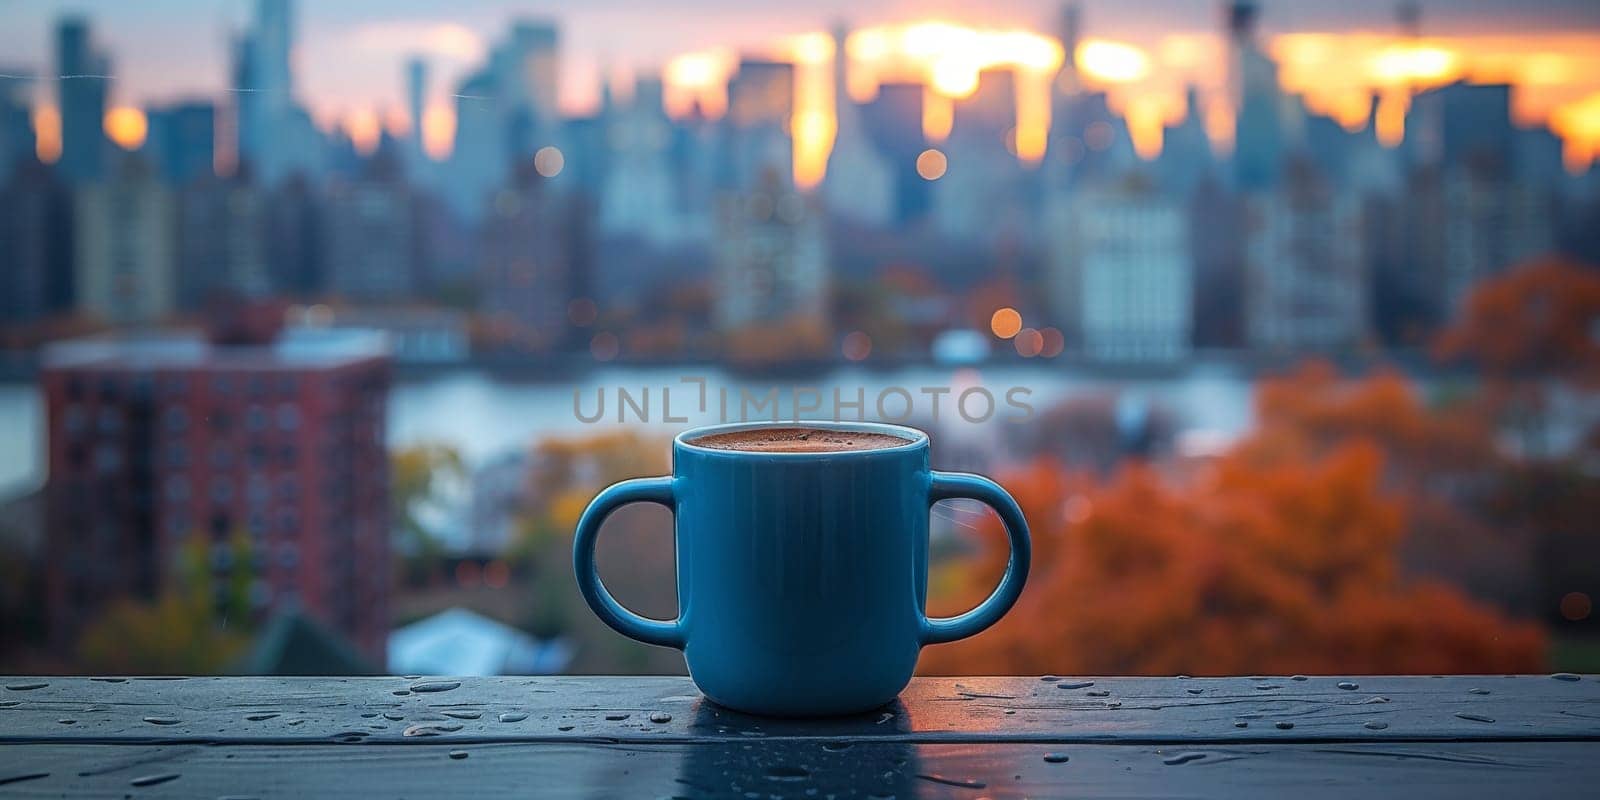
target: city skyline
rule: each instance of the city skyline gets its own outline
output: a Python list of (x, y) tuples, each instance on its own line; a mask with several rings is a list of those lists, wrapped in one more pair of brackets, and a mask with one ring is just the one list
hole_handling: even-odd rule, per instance
[[(1600, 18), (1581, 4), (1547, 2), (1500, 34), (1484, 31), (1496, 14), (1489, 4), (1423, 8), (1415, 39), (1396, 20), (1396, 3), (1354, 3), (1339, 16), (1295, 3), (1261, 3), (1262, 39), (1277, 62), (1284, 91), (1303, 96), (1309, 110), (1330, 116), (1352, 131), (1365, 127), (1370, 93), (1385, 95), (1378, 134), (1388, 145), (1398, 142), (1406, 93), (1460, 78), (1514, 84), (1513, 113), (1520, 124), (1548, 124), (1566, 141), (1568, 169), (1580, 171), (1600, 147)], [(403, 16), (372, 24), (360, 22), (359, 8), (344, 9), (345, 23), (330, 21), (326, 9), (298, 8), (292, 61), (298, 96), (321, 128), (342, 127), (363, 151), (371, 151), (382, 132), (410, 135), (412, 99), (405, 96), (404, 67), (413, 56), (425, 60), (432, 87), (421, 99), (428, 153), (441, 160), (452, 146), (463, 80), (482, 65), (491, 45), (521, 13), (540, 21), (549, 10), (488, 2), (453, 21)], [(982, 66), (1017, 66), (1020, 80), (1018, 149), (1025, 160), (1035, 160), (1045, 145), (1040, 127), (1048, 124), (1048, 79), (1063, 60), (1057, 37), (1060, 3), (1014, 3), (979, 20), (970, 15), (852, 9), (856, 30), (850, 42), (850, 94), (859, 101), (871, 96), (881, 80), (915, 80), (932, 86), (930, 97), (960, 97)], [(800, 157), (825, 158), (833, 130), (832, 43), (827, 34), (787, 14), (781, 25), (743, 14), (678, 41), (695, 47), (646, 49), (632, 59), (597, 57), (584, 38), (585, 13), (560, 11), (547, 16), (559, 33), (559, 108), (568, 115), (592, 112), (601, 92), (600, 62), (613, 64), (611, 84), (631, 67), (634, 74), (662, 73), (668, 110), (681, 115), (694, 99), (714, 116), (725, 103), (720, 91), (738, 58), (752, 53), (797, 62), (796, 131)], [(1088, 87), (1107, 90), (1114, 109), (1126, 117), (1135, 148), (1148, 159), (1160, 152), (1163, 128), (1184, 119), (1186, 87), (1197, 87), (1207, 131), (1219, 151), (1230, 148), (1231, 119), (1225, 106), (1225, 40), (1218, 4), (1194, 3), (1147, 31), (1128, 28), (1132, 13), (1094, 2), (1078, 3), (1084, 20), (1075, 59)], [(99, 49), (113, 62), (107, 132), (127, 148), (143, 141), (143, 105), (202, 97), (218, 100), (226, 93), (228, 46), (246, 25), (251, 4), (215, 5), (216, 26), (195, 33), (194, 59), (212, 64), (181, 69), (149, 60), (149, 45), (172, 34), (118, 24), (114, 8), (45, 4), (28, 9), (50, 27), (64, 14), (86, 11)], [(9, 43), (5, 65), (10, 74), (49, 75), (48, 35)], [(42, 154), (54, 155), (57, 81), (37, 80), (32, 95)], [(324, 80), (328, 25), (343, 36), (337, 60), (350, 76), (330, 92)], [(716, 3), (691, 3), (684, 14), (691, 19)], [(160, 64), (161, 81), (141, 78), (150, 63)], [(1562, 30), (1539, 32), (1542, 21), (1565, 19)], [(28, 16), (9, 29), (14, 35), (37, 22)], [(499, 28), (484, 26), (497, 13)], [(953, 66), (956, 80), (941, 80)]]

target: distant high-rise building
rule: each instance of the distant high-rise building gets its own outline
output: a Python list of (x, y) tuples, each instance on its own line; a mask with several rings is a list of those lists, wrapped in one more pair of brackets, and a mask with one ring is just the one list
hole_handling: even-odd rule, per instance
[(1298, 159), (1289, 162), (1283, 183), (1272, 191), (1243, 194), (1246, 326), (1248, 343), (1259, 350), (1289, 352), (1349, 352), (1362, 344), (1370, 332), (1368, 309), (1369, 285), (1366, 271), (1360, 198), (1348, 192), (1340, 192), (1308, 162)]
[(794, 65), (788, 62), (743, 58), (728, 85), (728, 108), (725, 121), (729, 129), (729, 152), (730, 166), (727, 172), (728, 186), (740, 191), (748, 190), (770, 173), (792, 184), (793, 168), (793, 146), (788, 127), (794, 111)]
[(144, 149), (155, 165), (163, 180), (171, 185), (180, 186), (215, 174), (216, 107), (211, 103), (195, 101), (147, 111), (147, 134)]
[(953, 126), (947, 140), (936, 146), (946, 155), (946, 172), (932, 187), (934, 217), (939, 231), (954, 238), (985, 242), (1018, 237), (1031, 229), (1033, 203), (1022, 185), (1023, 172), (1012, 141), (1016, 120), (1016, 92), (1015, 73), (1008, 69), (991, 69), (980, 72), (977, 87), (968, 97), (955, 101)]
[(73, 211), (71, 190), (61, 183), (53, 169), (32, 159), (23, 159), (0, 184), (0, 322), (26, 322), (70, 310), (73, 299), (72, 235)]
[(826, 241), (818, 210), (792, 187), (789, 178), (770, 168), (749, 191), (725, 195), (719, 203), (715, 241), (714, 318), (717, 329), (726, 336), (730, 355), (736, 359), (778, 359), (820, 355), (828, 340), (829, 273), (827, 268)]
[(1463, 302), (1477, 283), (1500, 273), (1528, 259), (1548, 253), (1555, 246), (1556, 192), (1554, 188), (1514, 180), (1503, 171), (1482, 163), (1435, 171), (1423, 170), (1414, 175), (1408, 197), (1408, 232), (1411, 238), (1410, 261), (1425, 282), (1423, 288), (1434, 320), (1442, 324), (1461, 312)]
[(110, 68), (107, 58), (95, 49), (87, 20), (77, 17), (66, 17), (59, 22), (57, 28), (57, 82), (61, 122), (61, 155), (56, 165), (68, 183), (76, 184), (100, 179), (104, 173), (108, 144), (103, 125), (110, 77)]
[(708, 231), (704, 220), (697, 225), (683, 213), (678, 192), (678, 167), (671, 158), (673, 127), (663, 108), (663, 86), (659, 77), (647, 76), (637, 80), (631, 101), (608, 116), (608, 169), (600, 196), (600, 230), (610, 236), (635, 236), (656, 245), (666, 245), (694, 238), (704, 238)]
[(284, 293), (305, 297), (318, 294), (326, 288), (323, 232), (325, 225), (322, 202), (305, 176), (293, 176), (274, 187), (260, 189), (265, 193), (263, 215), (263, 250), (271, 285)]
[(0, 183), (4, 183), (13, 170), (20, 166), (18, 162), (36, 160), (36, 141), (30, 115), (30, 106), (26, 89), (32, 83), (26, 71), (0, 65), (0, 73), (22, 76), (17, 79), (0, 79)]
[(238, 162), (249, 165), (255, 178), (267, 187), (296, 172), (318, 177), (324, 167), (323, 139), (305, 109), (296, 102), (291, 57), (294, 44), (294, 20), (292, 0), (258, 0), (251, 29), (236, 42), (234, 57), (235, 125)]
[(301, 331), (272, 343), (219, 345), (191, 336), (83, 340), (49, 346), (42, 357), (48, 446), (46, 611), (54, 649), (68, 652), (83, 629), (119, 599), (151, 601), (186, 575), (184, 564), (197, 560), (220, 584), (244, 574), (250, 615), (262, 621), (275, 609), (305, 610), (350, 638), (363, 654), (382, 663), (388, 624), (389, 567), (388, 470), (384, 431), (389, 362), (381, 335), (355, 331)]
[(1180, 122), (1166, 128), (1161, 152), (1158, 161), (1158, 169), (1164, 189), (1178, 197), (1187, 197), (1204, 178), (1212, 172), (1214, 164), (1210, 141), (1205, 129), (1196, 88), (1192, 85), (1186, 89), (1185, 116)]
[(414, 196), (396, 163), (375, 164), (364, 177), (331, 182), (325, 193), (323, 247), (328, 290), (344, 299), (371, 302), (398, 302), (413, 296), (426, 269), (418, 243)]
[(406, 62), (406, 81), (407, 105), (410, 121), (410, 138), (407, 150), (409, 171), (414, 180), (425, 177), (423, 174), (429, 161), (426, 151), (425, 131), (424, 124), (428, 74), (427, 64), (421, 57), (413, 57)]
[(274, 290), (266, 258), (264, 235), (266, 231), (265, 204), (261, 189), (250, 180), (247, 173), (225, 178), (206, 176), (191, 181), (177, 191), (177, 288), (179, 305), (186, 309), (201, 309), (215, 296), (263, 297)]
[(1477, 84), (1461, 81), (1420, 92), (1413, 97), (1407, 112), (1405, 126), (1405, 150), (1413, 167), (1457, 168), (1470, 164), (1480, 168), (1506, 171), (1513, 167), (1516, 133), (1511, 116), (1511, 86), (1507, 84)]
[(879, 85), (876, 98), (860, 108), (863, 122), (879, 152), (884, 155), (893, 175), (896, 203), (894, 220), (898, 225), (927, 213), (930, 203), (930, 184), (917, 173), (916, 164), (917, 155), (927, 146), (922, 123), (926, 88), (921, 83), (901, 82), (887, 82)]
[(520, 20), (513, 24), (510, 40), (502, 48), (497, 64), (497, 79), (506, 95), (512, 99), (512, 160), (518, 162), (529, 157), (540, 147), (557, 144), (556, 135), (559, 131), (558, 91), (560, 83), (559, 31), (554, 22), (546, 20)]
[(894, 177), (887, 163), (868, 135), (856, 103), (849, 95), (847, 79), (848, 57), (846, 45), (849, 29), (841, 24), (834, 30), (834, 97), (836, 132), (825, 176), (824, 195), (829, 212), (865, 225), (884, 226), (894, 217)]
[(550, 351), (566, 342), (568, 304), (574, 297), (573, 237), (582, 232), (566, 202), (567, 196), (553, 190), (549, 179), (537, 173), (531, 160), (518, 169), (509, 185), (496, 195), (482, 229), (480, 284), (484, 301), (480, 307), (498, 330), (510, 332), (519, 349)]
[(77, 307), (84, 313), (115, 324), (151, 323), (171, 313), (176, 307), (176, 279), (174, 267), (175, 204), (172, 191), (158, 180), (153, 168), (139, 155), (124, 155), (102, 182), (83, 186), (77, 190), (74, 228)]
[(1168, 362), (1182, 359), (1190, 352), (1194, 283), (1189, 249), (1187, 217), (1183, 205), (1158, 191), (1150, 180), (1132, 175), (1123, 181), (1095, 184), (1070, 193), (1057, 193), (1049, 206), (1049, 284), (1051, 305), (1075, 345), (1090, 359), (1118, 362)]
[(1256, 40), (1257, 9), (1253, 1), (1237, 0), (1227, 5), (1228, 65), (1228, 86), (1235, 113), (1234, 182), (1241, 190), (1256, 190), (1273, 186), (1277, 181), (1285, 154), (1282, 114), (1283, 99), (1279, 88), (1277, 65)]

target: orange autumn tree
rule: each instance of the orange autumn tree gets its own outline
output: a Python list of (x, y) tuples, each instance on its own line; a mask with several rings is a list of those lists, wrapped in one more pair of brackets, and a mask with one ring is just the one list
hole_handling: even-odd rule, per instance
[[(1281, 406), (1290, 399), (1262, 390), (1262, 429), (1227, 455), (1182, 477), (1131, 464), (1104, 481), (1042, 460), (1003, 480), (1023, 506), (1034, 531), (1035, 561), (1028, 588), (1014, 612), (987, 634), (925, 653), (923, 670), (938, 673), (1194, 674), (1527, 671), (1543, 667), (1544, 641), (1537, 628), (1512, 622), (1442, 583), (1406, 577), (1398, 556), (1410, 522), (1408, 503), (1386, 487), (1384, 446), (1408, 442), (1432, 457), (1435, 437), (1475, 451), (1477, 435), (1456, 430), (1415, 430), (1420, 412), (1381, 381), (1356, 392), (1353, 400), (1386, 420), (1319, 407), (1319, 401)], [(958, 577), (960, 600), (935, 605), (942, 614), (975, 601), (992, 585), (1006, 558), (1003, 539), (993, 529), (984, 531), (984, 553)]]
[(1476, 286), (1452, 326), (1440, 335), (1436, 349), (1442, 358), (1469, 362), (1483, 371), (1489, 405), (1526, 454), (1540, 458), (1556, 454), (1548, 423), (1553, 398), (1564, 393), (1582, 403), (1600, 386), (1600, 271), (1560, 257), (1549, 257), (1525, 264)]

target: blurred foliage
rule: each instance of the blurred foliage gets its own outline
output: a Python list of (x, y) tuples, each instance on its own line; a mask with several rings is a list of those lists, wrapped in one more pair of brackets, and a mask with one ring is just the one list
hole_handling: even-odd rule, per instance
[[(528, 480), (528, 510), (523, 514), (511, 554), (529, 590), (528, 615), (521, 626), (538, 636), (569, 636), (578, 649), (572, 672), (645, 673), (682, 672), (682, 658), (672, 651), (639, 644), (609, 630), (593, 616), (578, 593), (572, 567), (572, 539), (577, 520), (590, 500), (605, 486), (623, 479), (670, 473), (670, 442), (631, 431), (613, 431), (592, 436), (544, 440), (534, 449)], [(642, 614), (669, 617), (676, 614), (674, 554), (670, 517), (656, 508), (654, 522), (645, 521), (650, 512), (637, 505), (620, 509), (610, 517), (597, 545), (597, 560), (607, 586), (620, 601)]]
[[(1512, 621), (1442, 582), (1408, 575), (1401, 561), (1402, 546), (1414, 522), (1414, 498), (1448, 476), (1471, 473), (1495, 464), (1486, 429), (1454, 411), (1424, 407), (1404, 381), (1390, 374), (1344, 383), (1327, 366), (1313, 365), (1290, 377), (1264, 383), (1258, 393), (1259, 429), (1226, 454), (1206, 463), (1172, 465), (1161, 471), (1135, 462), (1102, 479), (1042, 459), (1004, 478), (1033, 525), (1035, 562), (1028, 589), (1014, 611), (991, 631), (962, 643), (926, 651), (922, 666), (929, 673), (1007, 674), (1053, 672), (1081, 674), (1415, 673), (1536, 671), (1545, 667), (1545, 641), (1537, 626)], [(967, 586), (953, 606), (970, 605), (991, 589), (1008, 556), (1003, 537), (990, 519), (982, 557), (964, 571)]]
[(255, 629), (249, 592), (254, 579), (250, 539), (238, 534), (228, 541), (210, 545), (194, 539), (183, 546), (175, 560), (176, 577), (152, 603), (125, 597), (116, 601), (80, 636), (77, 649), (77, 666), (91, 672), (168, 675), (211, 674), (226, 672), (244, 655)]
[(426, 507), (439, 501), (439, 495), (448, 481), (462, 481), (466, 476), (466, 468), (458, 450), (451, 446), (438, 444), (422, 444), (398, 449), (390, 455), (391, 474), (390, 493), (395, 530), (394, 546), (400, 555), (405, 580), (413, 584), (424, 582), (443, 570), (444, 548), (437, 535), (423, 520)]

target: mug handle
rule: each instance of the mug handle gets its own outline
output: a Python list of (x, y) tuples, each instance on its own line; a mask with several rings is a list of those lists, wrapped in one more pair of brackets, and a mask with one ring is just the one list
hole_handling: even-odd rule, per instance
[(625, 480), (610, 486), (595, 497), (582, 514), (576, 528), (573, 547), (574, 569), (580, 593), (596, 615), (617, 632), (644, 643), (682, 649), (684, 645), (681, 617), (673, 620), (655, 620), (638, 615), (619, 604), (603, 585), (596, 566), (594, 548), (602, 524), (611, 513), (622, 506), (635, 502), (654, 502), (676, 512), (672, 476)]
[(1014, 604), (1020, 596), (1030, 568), (1031, 546), (1027, 522), (1018, 504), (1005, 490), (992, 480), (975, 474), (932, 471), (928, 505), (946, 499), (975, 499), (991, 507), (999, 516), (1008, 534), (1010, 555), (1005, 572), (993, 593), (975, 608), (958, 616), (945, 618), (924, 618), (922, 638), (924, 644), (948, 643), (977, 634), (997, 622)]

